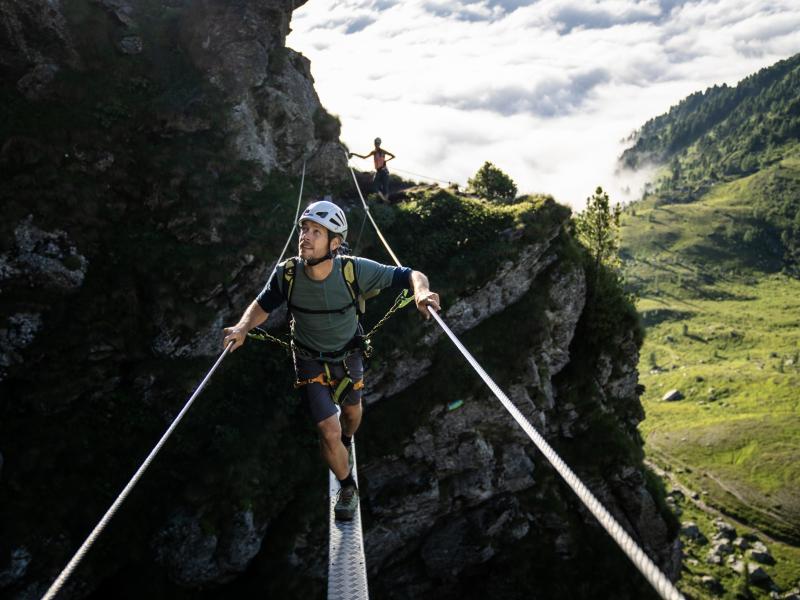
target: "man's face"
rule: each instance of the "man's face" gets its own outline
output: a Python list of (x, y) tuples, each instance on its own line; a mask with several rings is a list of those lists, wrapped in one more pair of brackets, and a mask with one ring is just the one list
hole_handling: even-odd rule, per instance
[(320, 258), (324, 257), (331, 248), (331, 250), (337, 245), (336, 239), (329, 241), (329, 233), (327, 229), (320, 225), (312, 221), (306, 220), (301, 223), (299, 237), (299, 256), (305, 260)]

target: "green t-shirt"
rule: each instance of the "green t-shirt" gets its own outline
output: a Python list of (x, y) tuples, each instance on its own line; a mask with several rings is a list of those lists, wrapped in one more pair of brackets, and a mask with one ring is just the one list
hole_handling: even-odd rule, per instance
[[(344, 310), (340, 312), (321, 314), (306, 313), (299, 310), (291, 310), (294, 321), (293, 336), (301, 345), (323, 352), (334, 352), (345, 347), (356, 335), (358, 324), (358, 315), (342, 273), (343, 258), (338, 256), (333, 259), (332, 272), (322, 281), (311, 280), (305, 273), (304, 262), (297, 259), (291, 301), (291, 306), (309, 310)], [(392, 286), (395, 276), (407, 285), (409, 269), (384, 265), (368, 259), (353, 257), (356, 278), (361, 294)], [(281, 263), (276, 270), (276, 274), (256, 299), (266, 312), (270, 312), (284, 301), (282, 290), (285, 263)], [(340, 357), (332, 357), (327, 360), (334, 360)]]

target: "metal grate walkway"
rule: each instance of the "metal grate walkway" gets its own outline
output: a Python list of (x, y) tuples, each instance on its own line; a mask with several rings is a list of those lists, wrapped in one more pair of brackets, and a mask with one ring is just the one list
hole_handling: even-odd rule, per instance
[[(329, 470), (329, 533), (328, 600), (369, 600), (361, 521), (360, 502), (352, 521), (336, 521), (334, 511), (337, 497), (340, 487), (336, 476)], [(353, 440), (353, 477), (358, 483), (355, 440)]]

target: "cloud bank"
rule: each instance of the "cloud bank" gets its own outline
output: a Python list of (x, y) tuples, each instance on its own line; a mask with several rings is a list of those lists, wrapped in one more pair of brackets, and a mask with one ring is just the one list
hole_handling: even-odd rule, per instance
[(800, 51), (800, 5), (796, 0), (759, 1), (751, 0), (455, 0), (311, 0), (295, 12), (288, 44), (310, 57), (317, 90), (326, 108), (342, 118), (344, 142), (363, 154), (377, 135), (396, 156), (393, 167), (463, 184), (487, 159), (512, 175), (522, 192), (551, 192), (561, 201), (580, 208), (598, 184), (608, 189), (616, 200), (634, 199), (640, 183), (615, 173), (616, 159), (624, 147), (622, 140), (648, 119), (662, 113), (687, 95), (717, 83), (735, 84), (745, 76)]

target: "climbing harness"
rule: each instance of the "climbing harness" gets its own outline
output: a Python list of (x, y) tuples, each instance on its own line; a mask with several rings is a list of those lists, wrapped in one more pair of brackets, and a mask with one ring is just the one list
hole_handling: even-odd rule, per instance
[(330, 352), (322, 352), (306, 347), (295, 340), (287, 341), (271, 334), (261, 327), (255, 327), (247, 334), (248, 338), (258, 341), (274, 343), (284, 349), (287, 353), (292, 354), (293, 344), (312, 357), (319, 358), (326, 358), (339, 356), (348, 350), (358, 348), (365, 358), (370, 358), (374, 352), (374, 348), (372, 344), (372, 339), (375, 334), (388, 320), (392, 315), (415, 300), (408, 290), (403, 290), (395, 299), (393, 304), (386, 313), (373, 327), (367, 334), (357, 334), (346, 347), (338, 351)]
[(294, 386), (297, 389), (310, 384), (317, 383), (323, 386), (331, 388), (332, 392), (332, 400), (336, 405), (340, 405), (340, 398), (351, 390), (357, 391), (364, 388), (364, 379), (354, 380), (352, 379), (344, 362), (345, 376), (338, 380), (332, 377), (328, 362), (321, 362), (324, 368), (324, 372), (320, 373), (314, 377), (302, 380), (295, 381)]
[(299, 349), (303, 355), (309, 358), (317, 360), (335, 359), (343, 355), (348, 354), (355, 350), (364, 350), (363, 334), (357, 333), (343, 348), (333, 351), (320, 351), (309, 347), (301, 343), (296, 339), (292, 339), (291, 344), (295, 350)]
[[(507, 397), (445, 323), (437, 312), (429, 306), (429, 312), (472, 367), (560, 475), (642, 574), (664, 600), (685, 600), (685, 598), (606, 509)], [(372, 218), (356, 179), (354, 169), (350, 167), (355, 184), (363, 205), (380, 239), (398, 267), (402, 266)]]

